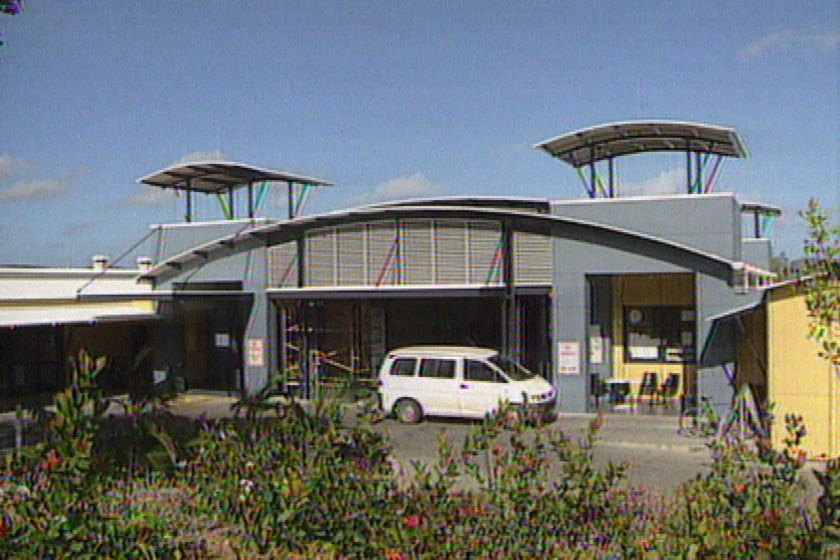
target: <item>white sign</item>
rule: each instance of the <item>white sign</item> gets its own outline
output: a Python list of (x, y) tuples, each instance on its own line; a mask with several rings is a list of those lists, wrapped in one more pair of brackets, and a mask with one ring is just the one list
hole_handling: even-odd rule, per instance
[(229, 333), (220, 332), (215, 334), (215, 346), (218, 348), (226, 348), (230, 347), (230, 337)]
[(253, 338), (251, 339), (246, 339), (245, 344), (246, 352), (245, 354), (246, 366), (253, 367), (261, 367), (265, 366), (264, 339), (258, 338)]
[(578, 342), (558, 342), (557, 347), (557, 361), (558, 373), (565, 375), (576, 375), (580, 374), (580, 346)]
[(592, 364), (602, 364), (604, 360), (604, 339), (599, 336), (591, 336), (589, 343), (589, 362)]

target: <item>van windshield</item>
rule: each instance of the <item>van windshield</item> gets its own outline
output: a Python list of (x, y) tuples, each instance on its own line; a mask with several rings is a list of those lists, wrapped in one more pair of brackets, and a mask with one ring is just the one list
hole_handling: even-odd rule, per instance
[(520, 381), (531, 379), (535, 377), (535, 374), (522, 366), (514, 360), (500, 355), (495, 355), (488, 358), (487, 360), (502, 370), (511, 380)]

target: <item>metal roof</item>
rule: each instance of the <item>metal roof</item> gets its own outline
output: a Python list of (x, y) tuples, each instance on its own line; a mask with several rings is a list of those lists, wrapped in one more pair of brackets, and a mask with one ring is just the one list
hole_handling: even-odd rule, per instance
[(320, 186), (330, 186), (334, 184), (325, 180), (288, 172), (265, 169), (241, 163), (226, 161), (206, 161), (177, 164), (158, 171), (139, 179), (138, 182), (152, 186), (214, 194), (244, 187), (250, 184), (263, 181), (291, 183)]
[(0, 327), (13, 327), (76, 324), (89, 324), (107, 322), (124, 322), (154, 320), (159, 318), (154, 309), (134, 302), (114, 302), (95, 304), (67, 302), (57, 305), (50, 304), (46, 305), (19, 307), (17, 306), (0, 309)]
[(610, 158), (639, 153), (659, 151), (680, 151), (708, 153), (731, 157), (745, 157), (749, 154), (742, 140), (735, 130), (731, 128), (697, 123), (664, 120), (660, 121), (635, 121), (604, 124), (571, 132), (539, 143), (534, 146), (556, 157), (577, 168)]
[(781, 208), (777, 206), (761, 203), (745, 202), (741, 204), (741, 212), (749, 212), (772, 216), (780, 216), (782, 212)]
[(139, 280), (159, 283), (203, 266), (209, 262), (260, 247), (282, 244), (301, 238), (309, 231), (349, 224), (388, 219), (446, 219), (491, 220), (509, 223), (514, 230), (544, 235), (561, 237), (599, 245), (614, 247), (695, 270), (733, 283), (746, 272), (744, 263), (736, 262), (668, 240), (603, 224), (554, 215), (502, 208), (450, 206), (391, 206), (387, 207), (363, 207), (290, 220), (247, 230), (205, 243), (169, 258), (141, 276)]

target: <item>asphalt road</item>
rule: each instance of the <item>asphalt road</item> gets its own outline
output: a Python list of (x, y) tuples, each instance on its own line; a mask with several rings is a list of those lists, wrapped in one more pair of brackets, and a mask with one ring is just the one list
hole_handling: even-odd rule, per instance
[[(615, 413), (606, 414), (593, 453), (596, 464), (603, 467), (610, 463), (628, 462), (627, 480), (629, 484), (648, 488), (668, 494), (682, 482), (706, 471), (710, 462), (709, 454), (702, 439), (684, 437), (677, 433), (678, 417), (674, 414), (643, 414)], [(445, 432), (454, 445), (461, 446), (466, 435), (475, 428), (475, 423), (463, 420), (427, 419), (417, 425), (406, 425), (390, 418), (374, 425), (374, 429), (386, 434), (393, 449), (392, 455), (405, 472), (413, 472), (412, 462), (417, 461), (430, 465), (437, 461), (439, 433)], [(201, 415), (216, 417), (230, 414), (231, 397), (187, 393), (171, 405), (174, 412), (193, 417)], [(562, 431), (566, 436), (581, 437), (595, 414), (561, 414), (557, 420), (543, 429)], [(352, 422), (355, 415), (352, 406), (345, 408), (348, 421)]]
[[(604, 467), (609, 463), (628, 463), (627, 480), (630, 485), (646, 488), (669, 495), (680, 483), (706, 471), (710, 462), (709, 454), (702, 440), (686, 438), (676, 434), (677, 418), (672, 416), (623, 415), (605, 415), (603, 425), (593, 450), (593, 458), (597, 466)], [(387, 434), (393, 447), (393, 455), (406, 472), (413, 472), (412, 462), (418, 462), (431, 465), (437, 461), (440, 434), (444, 433), (457, 450), (474, 427), (470, 422), (452, 420), (428, 419), (418, 425), (406, 425), (390, 419), (376, 425), (377, 430)], [(556, 430), (575, 438), (584, 436), (588, 424), (595, 416), (590, 413), (564, 416), (542, 430)], [(556, 464), (553, 472), (560, 472)]]
[[(711, 457), (702, 439), (684, 437), (677, 433), (678, 417), (672, 414), (613, 413), (604, 415), (604, 421), (592, 454), (597, 466), (603, 467), (610, 463), (626, 462), (629, 466), (626, 480), (632, 486), (648, 488), (666, 495), (671, 493), (679, 484), (707, 471)], [(392, 456), (405, 473), (413, 473), (412, 463), (416, 461), (430, 465), (437, 461), (439, 436), (443, 431), (454, 446), (459, 447), (468, 433), (475, 428), (475, 423), (461, 420), (427, 419), (417, 425), (406, 425), (389, 418), (372, 426), (377, 430), (387, 435), (392, 448)], [(230, 406), (236, 399), (230, 396), (187, 393), (172, 403), (171, 412), (189, 417), (223, 417), (231, 414)], [(561, 414), (556, 421), (541, 429), (562, 431), (567, 436), (578, 437), (583, 435), (594, 414)], [(14, 413), (2, 413), (0, 417), (0, 441), (6, 446), (14, 446)], [(356, 415), (351, 404), (345, 408), (347, 422), (352, 423)], [(805, 479), (812, 486), (816, 486), (812, 476), (806, 474)]]

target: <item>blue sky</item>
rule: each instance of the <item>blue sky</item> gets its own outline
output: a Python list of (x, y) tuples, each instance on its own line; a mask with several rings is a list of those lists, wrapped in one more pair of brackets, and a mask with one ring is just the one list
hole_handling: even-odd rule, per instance
[[(573, 169), (533, 148), (534, 143), (573, 130), (607, 122), (646, 119), (674, 119), (734, 127), (744, 139), (751, 157), (726, 161), (716, 189), (781, 207), (786, 214), (773, 227), (776, 252), (799, 255), (805, 226), (797, 214), (814, 195), (839, 218), (840, 212), (840, 1), (668, 1), (447, 2), (216, 0), (170, 1), (28, 0), (21, 15), (0, 18), (0, 201), (0, 264), (85, 266), (94, 252), (121, 255), (147, 234), (149, 224), (181, 221), (183, 199), (137, 183), (136, 179), (178, 161), (219, 157), (329, 179), (338, 186), (317, 190), (308, 201), (308, 214), (399, 197), (467, 195), (580, 198), (586, 193)], [(618, 164), (623, 191), (641, 194), (667, 191), (683, 180), (684, 154), (659, 154), (626, 158)], [(214, 199), (197, 202), (199, 219), (221, 217)], [(262, 211), (278, 218), (286, 213), (279, 191)], [(119, 264), (131, 267), (135, 254)]]

